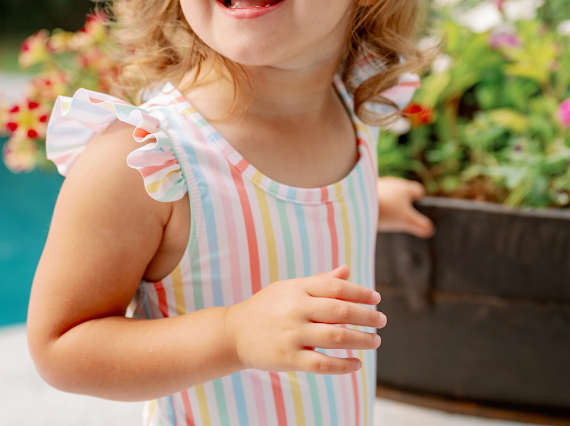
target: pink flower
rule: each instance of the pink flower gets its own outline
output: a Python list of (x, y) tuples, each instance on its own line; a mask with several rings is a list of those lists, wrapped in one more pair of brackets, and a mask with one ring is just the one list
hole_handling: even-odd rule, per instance
[(499, 49), (505, 47), (520, 47), (522, 44), (518, 38), (515, 34), (503, 33), (493, 34), (489, 39), (489, 44), (492, 49)]
[(37, 143), (27, 137), (15, 135), (5, 143), (2, 152), (2, 156), (6, 167), (14, 173), (29, 172), (34, 169), (38, 158), (38, 150)]
[(68, 73), (64, 71), (51, 71), (40, 74), (31, 81), (28, 87), (27, 95), (29, 99), (33, 99), (46, 104), (55, 102), (58, 95), (66, 95), (68, 91), (67, 85), (70, 79), (70, 77)]
[(563, 128), (570, 128), (570, 98), (564, 101), (559, 105), (558, 112), (558, 118)]

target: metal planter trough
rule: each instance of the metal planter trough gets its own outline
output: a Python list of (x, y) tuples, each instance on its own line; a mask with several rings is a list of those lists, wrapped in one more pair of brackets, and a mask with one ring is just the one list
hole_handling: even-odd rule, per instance
[(510, 209), (495, 204), (443, 198), (426, 197), (416, 207), (435, 222), (438, 231), (431, 240), (423, 240), (404, 234), (378, 234), (376, 257), (376, 288), (382, 295), (380, 309), (388, 315), (388, 326), (380, 332), (383, 342), (378, 352), (378, 382), (380, 386), (459, 401), (475, 402), (488, 406), (520, 410), (570, 419), (570, 210), (532, 210)]

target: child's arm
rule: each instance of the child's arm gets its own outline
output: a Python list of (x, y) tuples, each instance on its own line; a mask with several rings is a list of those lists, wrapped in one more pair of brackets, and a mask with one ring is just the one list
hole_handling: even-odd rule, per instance
[(420, 213), (414, 208), (412, 203), (425, 195), (425, 191), (422, 185), (417, 182), (407, 180), (393, 177), (384, 177), (377, 180), (377, 190), (379, 202), (379, 214), (378, 231), (383, 232), (406, 232), (421, 238), (429, 238), (434, 234), (435, 230), (434, 226), (431, 220), (424, 215)]
[(126, 155), (141, 146), (132, 141), (132, 126), (115, 123), (89, 143), (66, 179), (57, 202), (47, 242), (35, 276), (30, 302), (28, 321), (28, 339), (30, 352), (39, 372), (48, 383), (61, 390), (124, 401), (153, 399), (248, 368), (257, 368), (276, 371), (303, 371), (341, 375), (356, 369), (355, 359), (332, 358), (308, 349), (312, 347), (330, 348), (375, 349), (379, 345), (374, 334), (337, 327), (326, 323), (352, 324), (381, 328), (387, 323), (384, 316), (358, 303), (373, 305), (380, 301), (377, 293), (347, 281), (348, 271), (346, 267), (318, 276), (273, 283), (249, 299), (231, 308), (211, 308), (177, 317), (153, 320), (125, 319), (124, 313), (157, 249), (170, 232), (176, 232), (176, 224), (184, 208), (189, 209), (187, 196), (176, 203), (160, 203), (147, 196), (139, 172), (125, 165)]

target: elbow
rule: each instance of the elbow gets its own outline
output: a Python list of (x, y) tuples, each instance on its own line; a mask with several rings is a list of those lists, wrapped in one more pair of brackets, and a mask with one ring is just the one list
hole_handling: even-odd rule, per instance
[(36, 370), (41, 378), (49, 385), (61, 391), (68, 391), (62, 380), (62, 375), (57, 372), (57, 364), (50, 358), (50, 351), (54, 342), (42, 336), (38, 336), (34, 331), (34, 328), (28, 324), (27, 333), (28, 350)]
[(69, 376), (70, 371), (61, 358), (57, 356), (56, 345), (57, 341), (57, 337), (49, 337), (48, 333), (35, 327), (33, 322), (28, 321), (27, 332), (27, 336), (28, 350), (36, 370), (41, 378), (52, 387), (61, 391), (73, 393), (77, 393), (73, 386)]

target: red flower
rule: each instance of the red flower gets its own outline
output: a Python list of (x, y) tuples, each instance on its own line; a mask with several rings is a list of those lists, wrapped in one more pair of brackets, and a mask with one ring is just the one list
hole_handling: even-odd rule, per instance
[(6, 126), (10, 132), (20, 139), (25, 137), (33, 139), (43, 137), (47, 128), (47, 120), (49, 111), (47, 107), (35, 101), (25, 100), (19, 104), (13, 107), (7, 114)]
[(422, 126), (433, 122), (434, 114), (432, 109), (415, 103), (410, 103), (403, 111), (403, 116), (409, 119), (414, 127)]

